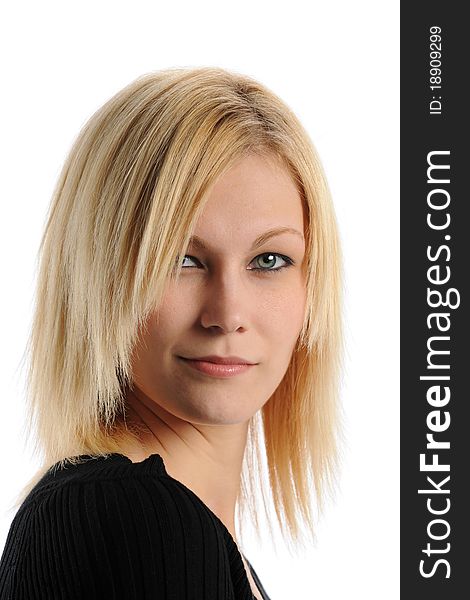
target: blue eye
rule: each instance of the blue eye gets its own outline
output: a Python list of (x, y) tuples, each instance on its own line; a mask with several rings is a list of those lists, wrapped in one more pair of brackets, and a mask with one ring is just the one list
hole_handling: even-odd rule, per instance
[(282, 264), (274, 268), (269, 268), (257, 267), (251, 270), (270, 273), (277, 272), (283, 269), (292, 265), (294, 261), (288, 257), (278, 253), (263, 253), (255, 258), (252, 262), (257, 261), (260, 259), (264, 259), (264, 257), (267, 257), (267, 261), (263, 261), (265, 262), (276, 263), (277, 258), (281, 258), (286, 264)]
[[(189, 255), (185, 255), (183, 258), (183, 261), (187, 259), (197, 260), (198, 259), (194, 259), (196, 258)], [(181, 265), (182, 268), (184, 268), (184, 265)]]
[[(276, 260), (279, 258), (283, 260), (285, 264), (272, 268), (265, 268), (261, 266), (255, 267), (248, 270), (258, 271), (258, 274), (263, 273), (273, 273), (281, 271), (281, 270), (294, 264), (294, 261), (288, 257), (284, 255), (277, 253), (266, 252), (257, 256), (252, 262), (258, 261), (261, 258), (266, 265), (266, 262), (276, 264)], [(185, 255), (182, 260), (191, 260), (199, 262), (196, 258), (190, 255)], [(184, 265), (181, 265), (182, 268), (185, 268)], [(267, 261), (263, 259), (267, 257)], [(259, 265), (263, 263), (258, 262)]]

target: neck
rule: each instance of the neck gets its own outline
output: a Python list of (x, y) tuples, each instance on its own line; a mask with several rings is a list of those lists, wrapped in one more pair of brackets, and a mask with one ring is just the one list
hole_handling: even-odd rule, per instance
[(139, 462), (155, 453), (162, 455), (168, 474), (194, 492), (217, 516), (224, 524), (236, 542), (235, 523), (235, 509), (240, 484), (241, 472), (248, 430), (248, 422), (233, 424), (193, 424), (168, 412), (136, 387), (127, 393), (128, 421), (137, 425), (141, 433), (139, 446), (123, 450), (133, 462)]

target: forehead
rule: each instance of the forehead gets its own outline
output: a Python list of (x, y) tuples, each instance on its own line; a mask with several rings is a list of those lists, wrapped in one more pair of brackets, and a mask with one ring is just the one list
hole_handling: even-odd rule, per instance
[(239, 237), (254, 238), (267, 229), (278, 227), (290, 227), (303, 231), (304, 219), (302, 202), (298, 189), (287, 168), (277, 158), (257, 155), (249, 155), (239, 160), (217, 180), (211, 190), (206, 204), (196, 225), (194, 233), (201, 238), (224, 242), (229, 237)]

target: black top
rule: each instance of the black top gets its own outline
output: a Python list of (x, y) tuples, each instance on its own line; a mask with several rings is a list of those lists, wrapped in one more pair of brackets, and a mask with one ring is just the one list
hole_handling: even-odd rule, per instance
[[(58, 463), (51, 467), (31, 491), (18, 510), (12, 522), (0, 563), (0, 600), (148, 600), (253, 600), (253, 596), (238, 547), (225, 525), (192, 491), (167, 473), (161, 456), (155, 453), (140, 463), (134, 463), (124, 455), (115, 453), (103, 457), (81, 456), (84, 462), (58, 469)], [(251, 564), (246, 561), (264, 600), (269, 600)]]

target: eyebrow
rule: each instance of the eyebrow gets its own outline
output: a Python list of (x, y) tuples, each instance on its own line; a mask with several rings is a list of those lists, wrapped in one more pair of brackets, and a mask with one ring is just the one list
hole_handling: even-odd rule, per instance
[[(272, 238), (272, 237), (287, 233), (292, 234), (299, 236), (304, 242), (304, 236), (301, 232), (296, 229), (289, 227), (276, 227), (278, 228), (273, 228), (265, 232), (256, 238), (252, 245), (250, 250), (252, 251), (263, 245), (266, 241)], [(209, 249), (207, 245), (201, 238), (195, 235), (190, 238), (189, 243), (193, 245), (196, 248), (204, 250), (208, 250)]]
[[(277, 235), (280, 235), (284, 233), (291, 233), (300, 236), (304, 241), (304, 236), (299, 230), (292, 227), (276, 227), (273, 229), (269, 229), (257, 237), (251, 246), (250, 250), (255, 250), (264, 244), (268, 240)], [(196, 248), (204, 250), (208, 250), (207, 244), (199, 237), (197, 235), (193, 235), (188, 242)]]

